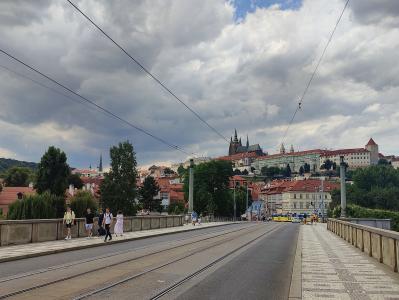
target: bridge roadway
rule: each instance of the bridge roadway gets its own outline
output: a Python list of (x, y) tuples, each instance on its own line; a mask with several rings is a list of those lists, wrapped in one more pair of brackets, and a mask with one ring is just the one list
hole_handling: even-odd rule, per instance
[(155, 237), (129, 242), (67, 252), (3, 263), (0, 264), (0, 298), (17, 299), (163, 299), (288, 299), (293, 264), (300, 225), (288, 223), (242, 223), (237, 224)]

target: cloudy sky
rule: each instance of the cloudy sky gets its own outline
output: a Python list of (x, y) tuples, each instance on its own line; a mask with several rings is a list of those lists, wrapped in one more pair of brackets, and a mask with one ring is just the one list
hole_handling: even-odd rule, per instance
[[(133, 1), (79, 0), (77, 4), (137, 59), (213, 126), (229, 139), (236, 127), (243, 139), (248, 134), (251, 143), (258, 143), (269, 153), (276, 152), (290, 118), (344, 5), (344, 0), (237, 0), (233, 1), (215, 0), (137, 0)], [(189, 151), (208, 156), (226, 155), (228, 144), (197, 119), (144, 73), (80, 15), (64, 0), (1, 0), (0, 5), (0, 47), (63, 83), (72, 89), (135, 124)], [(362, 147), (372, 135), (384, 154), (399, 154), (398, 128), (399, 124), (399, 2), (395, 0), (351, 0), (303, 104), (285, 140), (286, 145), (293, 144), (296, 149)], [(78, 167), (96, 166), (101, 152), (107, 165), (109, 147), (125, 139), (132, 141), (140, 164), (184, 161), (188, 156), (171, 149), (90, 107), (79, 104), (79, 100), (54, 85), (0, 54), (0, 156), (38, 162), (47, 147), (53, 144), (67, 152), (70, 165)], [(44, 88), (31, 80), (52, 88)]]

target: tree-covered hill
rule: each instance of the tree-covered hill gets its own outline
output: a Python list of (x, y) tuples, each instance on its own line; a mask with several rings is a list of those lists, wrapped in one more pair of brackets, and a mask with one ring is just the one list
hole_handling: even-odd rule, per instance
[(20, 161), (13, 159), (4, 158), (0, 158), (0, 174), (5, 173), (9, 168), (16, 167), (25, 167), (36, 171), (38, 164), (33, 162)]

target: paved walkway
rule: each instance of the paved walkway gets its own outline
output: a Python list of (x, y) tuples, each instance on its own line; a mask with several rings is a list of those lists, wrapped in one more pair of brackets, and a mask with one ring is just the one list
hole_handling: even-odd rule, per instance
[(302, 225), (302, 295), (303, 299), (331, 299), (392, 300), (399, 300), (399, 275), (370, 257), (334, 234), (326, 230), (325, 224), (319, 224), (315, 225)]
[[(0, 247), (0, 262), (32, 257), (61, 252), (99, 246), (104, 244), (104, 237), (95, 237), (91, 238), (76, 238), (69, 240), (61, 240), (45, 242), (25, 244), (21, 245)], [(113, 237), (112, 241), (106, 243), (115, 243), (149, 237), (175, 233), (193, 230), (197, 230), (203, 228), (213, 227), (231, 224), (231, 222), (213, 222), (211, 223), (203, 223), (200, 225), (192, 226), (192, 224), (175, 227), (139, 231), (127, 232), (121, 237)]]

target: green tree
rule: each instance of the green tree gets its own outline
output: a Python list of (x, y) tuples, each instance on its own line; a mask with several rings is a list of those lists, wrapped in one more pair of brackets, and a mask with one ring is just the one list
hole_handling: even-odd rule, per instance
[(177, 170), (177, 172), (180, 178), (184, 177), (184, 176), (187, 171), (183, 166), (184, 165), (180, 165)]
[(271, 179), (279, 175), (281, 175), (283, 174), (283, 170), (281, 168), (272, 166), (273, 167), (268, 167), (266, 166), (261, 168), (261, 173), (262, 175), (267, 177), (267, 178)]
[[(246, 186), (239, 186), (241, 187), (236, 187), (235, 193), (236, 205), (236, 216), (237, 218), (244, 214), (246, 210), (246, 203), (247, 193)], [(252, 196), (249, 190), (248, 193), (248, 207), (251, 205), (252, 201)], [(234, 196), (234, 191), (231, 191), (232, 195), (233, 198)]]
[(292, 174), (291, 168), (289, 164), (287, 164), (286, 168), (284, 170), (283, 175), (286, 177), (291, 177), (291, 173)]
[(305, 173), (304, 167), (302, 165), (299, 170), (299, 174), (302, 175)]
[(328, 160), (325, 160), (323, 164), (321, 165), (320, 169), (329, 170), (331, 170), (332, 166), (333, 168), (333, 163), (330, 159), (326, 159)]
[(390, 162), (384, 158), (380, 158), (378, 161), (378, 165), (390, 165)]
[(310, 165), (311, 164), (305, 163), (304, 166), (304, 173), (310, 173), (311, 168)]
[(152, 211), (159, 211), (161, 207), (161, 199), (154, 199), (154, 197), (158, 195), (160, 189), (157, 183), (153, 177), (149, 176), (144, 179), (143, 185), (139, 190), (139, 200), (142, 205), (143, 208)]
[(32, 179), (32, 172), (29, 168), (23, 167), (12, 167), (7, 171), (6, 176), (4, 181), (6, 186), (15, 187), (24, 187), (29, 185), (29, 180)]
[(87, 208), (90, 208), (93, 213), (97, 211), (97, 204), (95, 199), (91, 192), (87, 191), (77, 191), (77, 193), (72, 197), (71, 202), (71, 208), (74, 212), (77, 218), (78, 217), (84, 217)]
[(240, 175), (243, 173), (238, 169), (234, 169), (233, 174), (236, 175)]
[(171, 175), (176, 174), (171, 168), (167, 167), (164, 169), (164, 174), (167, 175)]
[(84, 184), (79, 174), (70, 174), (68, 178), (68, 184), (74, 186), (74, 188), (78, 189), (82, 189), (82, 188)]
[(60, 196), (64, 196), (66, 190), (68, 186), (68, 178), (70, 174), (70, 169), (67, 163), (67, 158), (65, 153), (59, 149), (51, 146), (43, 156), (39, 164), (38, 169), (36, 188), (38, 193), (40, 194), (48, 191), (52, 194)]
[(63, 197), (57, 196), (46, 192), (42, 194), (24, 196), (22, 200), (18, 200), (12, 203), (9, 207), (8, 215), (8, 219), (47, 219), (59, 217), (62, 217), (65, 209), (65, 202)]
[(135, 202), (136, 192), (137, 163), (133, 146), (129, 141), (124, 141), (117, 146), (113, 146), (110, 150), (111, 167), (109, 172), (105, 174), (104, 179), (100, 187), (101, 200), (104, 207), (109, 207), (114, 213), (121, 209), (127, 215), (134, 215), (136, 212)]
[(184, 208), (184, 203), (178, 202), (173, 202), (175, 203), (171, 203), (168, 208), (168, 214), (173, 215), (171, 214), (178, 215), (184, 213), (185, 207)]
[[(233, 206), (231, 194), (229, 187), (229, 181), (233, 174), (231, 162), (225, 161), (219, 161), (215, 160), (194, 166), (194, 209), (197, 213), (208, 214), (214, 214), (220, 216), (231, 216), (233, 211)], [(189, 180), (188, 176), (184, 176), (184, 186), (185, 198), (188, 199), (188, 184)]]
[(248, 170), (244, 169), (241, 173), (243, 175), (248, 175), (249, 174)]

